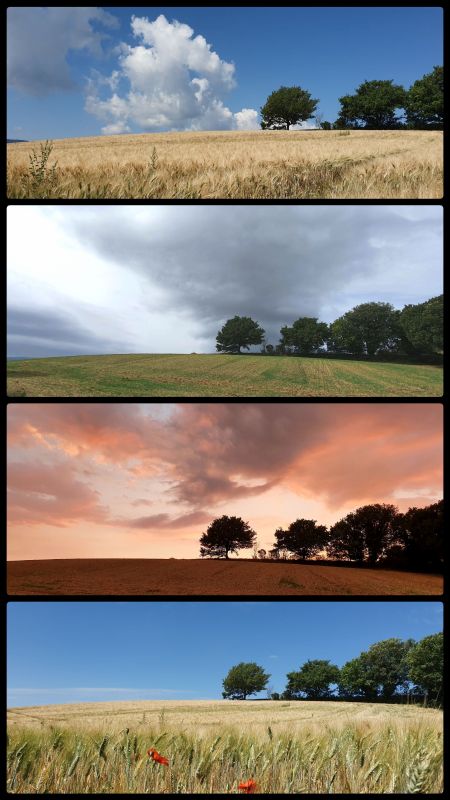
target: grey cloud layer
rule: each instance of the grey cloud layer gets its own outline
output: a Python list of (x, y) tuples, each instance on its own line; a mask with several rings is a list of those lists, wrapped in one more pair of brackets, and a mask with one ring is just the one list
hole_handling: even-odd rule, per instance
[(106, 34), (94, 30), (92, 22), (111, 28), (117, 27), (118, 23), (115, 17), (100, 8), (93, 7), (9, 7), (7, 17), (8, 57), (7, 67), (8, 75), (8, 85), (31, 95), (45, 95), (53, 91), (74, 89), (75, 85), (66, 60), (69, 50), (78, 50), (87, 49), (97, 55), (101, 55), (101, 43)]
[[(442, 210), (434, 207), (378, 206), (244, 206), (100, 207), (52, 207), (43, 210), (81, 247), (121, 270), (123, 286), (123, 318), (133, 318), (134, 311), (127, 307), (129, 275), (138, 276), (143, 290), (139, 301), (143, 323), (168, 312), (177, 318), (175, 352), (186, 352), (186, 329), (195, 340), (197, 350), (214, 351), (216, 333), (226, 319), (236, 314), (253, 316), (265, 328), (268, 341), (278, 342), (280, 327), (303, 315), (316, 316), (328, 323), (358, 303), (373, 300), (389, 301), (396, 307), (422, 301), (442, 292)], [(13, 342), (18, 355), (102, 352), (133, 352), (133, 343), (114, 316), (114, 341), (95, 322), (93, 309), (71, 299), (70, 312), (76, 312), (76, 326), (65, 313), (39, 316), (33, 302), (33, 288), (30, 284), (29, 300), (11, 310)], [(157, 341), (157, 324), (146, 341), (147, 352), (165, 352), (164, 341)], [(64, 351), (61, 344), (69, 341), (74, 348)], [(68, 286), (77, 277), (68, 275)]]
[(271, 338), (277, 340), (280, 326), (302, 315), (319, 316), (329, 322), (328, 309), (335, 309), (335, 315), (345, 312), (351, 304), (373, 299), (387, 300), (397, 306), (421, 300), (441, 291), (441, 212), (423, 209), (423, 220), (403, 216), (393, 207), (382, 207), (272, 206), (260, 208), (219, 206), (215, 207), (173, 207), (154, 224), (151, 211), (135, 217), (125, 208), (81, 210), (68, 216), (74, 232), (104, 257), (135, 271), (165, 290), (168, 309), (177, 308), (192, 315), (201, 324), (202, 336), (214, 338), (219, 324), (235, 314), (253, 316), (261, 322)]
[(8, 356), (13, 357), (46, 357), (49, 353), (62, 356), (77, 354), (83, 355), (122, 352), (123, 348), (123, 343), (92, 335), (89, 328), (83, 328), (70, 314), (54, 311), (46, 311), (26, 309), (20, 309), (9, 305), (7, 314), (8, 334)]

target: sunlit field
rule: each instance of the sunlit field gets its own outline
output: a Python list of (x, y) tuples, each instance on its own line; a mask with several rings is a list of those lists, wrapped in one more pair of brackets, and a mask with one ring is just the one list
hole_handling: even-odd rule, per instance
[[(257, 793), (442, 793), (442, 716), (440, 711), (412, 706), (347, 702), (273, 701), (136, 701), (23, 708), (11, 709), (8, 714), (7, 790), (11, 793), (239, 793), (239, 783), (254, 779)], [(169, 762), (167, 766), (153, 761), (146, 753), (152, 747)]]
[(246, 595), (284, 596), (327, 595), (440, 595), (443, 590), (443, 579), (441, 575), (375, 568), (322, 565), (319, 561), (314, 564), (301, 564), (287, 561), (274, 563), (240, 559), (221, 560), (185, 559), (73, 559), (62, 559), (9, 561), (7, 567), (8, 593), (12, 595), (137, 595), (144, 596), (193, 595), (239, 596)]
[(124, 397), (190, 396), (225, 397), (290, 397), (377, 396), (381, 397), (420, 396), (442, 396), (442, 371), (440, 366), (277, 356), (136, 354), (122, 355), (58, 357), (8, 362), (8, 396), (48, 397), (52, 396), (67, 397), (109, 396)]
[[(206, 198), (229, 199), (341, 199), (439, 199), (443, 196), (442, 173), (442, 132), (438, 131), (316, 131), (190, 132), (90, 137), (56, 140), (45, 164), (40, 157), (40, 142), (8, 144), (8, 198), (40, 198), (195, 199)], [(29, 158), (33, 151), (39, 156), (31, 168)]]

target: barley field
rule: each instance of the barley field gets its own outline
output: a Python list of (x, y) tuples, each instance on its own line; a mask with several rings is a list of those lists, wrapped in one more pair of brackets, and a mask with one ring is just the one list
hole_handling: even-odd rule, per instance
[(274, 356), (135, 354), (121, 355), (57, 357), (8, 362), (8, 396), (51, 397), (99, 397), (104, 396), (127, 397), (189, 396), (222, 397), (362, 397), (441, 396), (443, 391), (442, 382), (442, 368), (438, 366)]
[(50, 144), (50, 153), (44, 142), (18, 143), (8, 144), (7, 193), (9, 198), (143, 199), (439, 199), (443, 196), (442, 131), (310, 131), (195, 132), (105, 136), (56, 140)]
[[(256, 793), (392, 793), (442, 793), (442, 716), (440, 711), (413, 706), (325, 701), (316, 702), (254, 701), (137, 701), (118, 703), (97, 703), (9, 709), (8, 713), (7, 788), (9, 793), (35, 794), (116, 793), (195, 793), (199, 794), (240, 793), (239, 784), (253, 779), (256, 784)], [(153, 761), (146, 753), (150, 747), (169, 760), (168, 766)]]

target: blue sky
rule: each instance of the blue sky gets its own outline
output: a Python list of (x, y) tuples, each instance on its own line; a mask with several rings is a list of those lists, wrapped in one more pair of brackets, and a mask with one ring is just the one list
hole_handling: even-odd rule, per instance
[(275, 692), (285, 689), (287, 672), (297, 668), (309, 658), (328, 659), (340, 666), (377, 641), (391, 637), (419, 639), (442, 630), (442, 604), (438, 602), (274, 602), (267, 601), (204, 602), (13, 602), (8, 604), (8, 706), (22, 706), (70, 702), (143, 699), (221, 699), (222, 680), (231, 666), (242, 661), (256, 661), (271, 674), (270, 684)]
[[(250, 129), (258, 126), (257, 112), (271, 91), (282, 85), (299, 85), (320, 100), (319, 109), (325, 119), (335, 121), (339, 108), (338, 97), (353, 92), (363, 80), (391, 79), (407, 87), (442, 61), (442, 9), (438, 7), (309, 8), (237, 7), (201, 8), (180, 7), (28, 8), (13, 7), (8, 10), (8, 138), (59, 138), (107, 133), (195, 129)], [(193, 33), (173, 25), (175, 20), (190, 27)], [(154, 22), (163, 14), (166, 21)], [(137, 18), (132, 31), (132, 15)]]

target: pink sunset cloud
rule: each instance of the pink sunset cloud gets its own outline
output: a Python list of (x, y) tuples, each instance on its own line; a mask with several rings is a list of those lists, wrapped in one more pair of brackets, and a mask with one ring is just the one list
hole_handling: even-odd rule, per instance
[[(13, 537), (16, 526), (65, 527), (64, 536), (69, 536), (71, 526), (83, 521), (93, 529), (101, 526), (106, 549), (118, 529), (128, 530), (130, 546), (125, 555), (133, 555), (133, 532), (143, 532), (160, 545), (170, 532), (171, 549), (176, 548), (176, 534), (191, 537), (193, 557), (198, 551), (198, 537), (210, 520), (222, 513), (236, 513), (256, 499), (260, 525), (280, 514), (280, 525), (285, 523), (280, 493), (288, 492), (301, 517), (304, 505), (313, 501), (326, 520), (339, 519), (343, 509), (369, 502), (394, 502), (402, 508), (432, 502), (442, 493), (442, 408), (435, 404), (346, 403), (270, 404), (254, 403), (173, 403), (168, 410), (157, 404), (19, 404), (8, 406), (9, 504), (9, 535)], [(139, 506), (150, 506), (150, 514), (138, 515)]]

